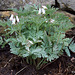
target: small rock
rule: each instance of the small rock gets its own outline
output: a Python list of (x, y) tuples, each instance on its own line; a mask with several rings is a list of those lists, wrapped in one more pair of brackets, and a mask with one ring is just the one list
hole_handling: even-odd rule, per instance
[(19, 8), (20, 6), (24, 6), (25, 2), (24, 4), (24, 0), (0, 0), (0, 10), (7, 10), (9, 8), (16, 8), (14, 7)]
[(75, 62), (75, 58), (73, 56), (71, 59), (71, 62)]

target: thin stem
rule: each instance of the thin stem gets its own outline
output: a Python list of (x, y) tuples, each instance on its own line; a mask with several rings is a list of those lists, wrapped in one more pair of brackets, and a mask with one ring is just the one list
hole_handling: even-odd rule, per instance
[(30, 59), (30, 63), (32, 66), (32, 57), (28, 58)]
[(36, 62), (34, 58), (33, 61), (33, 65), (36, 66)]
[(36, 67), (38, 69), (40, 69), (40, 66), (45, 59), (44, 57), (38, 64)]
[(17, 75), (29, 66), (25, 66), (25, 67), (18, 71), (15, 75)]
[(30, 58), (26, 57), (26, 61), (29, 65), (29, 59)]

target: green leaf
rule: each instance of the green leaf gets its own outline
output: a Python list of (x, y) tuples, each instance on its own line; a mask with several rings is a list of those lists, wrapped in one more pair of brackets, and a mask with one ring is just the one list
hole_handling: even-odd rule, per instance
[(38, 48), (32, 50), (32, 54), (37, 53), (41, 53), (39, 52), (43, 49), (41, 48), (38, 47)]
[(75, 53), (75, 43), (72, 42), (69, 47), (71, 51)]
[(9, 43), (11, 50), (10, 48), (11, 53), (18, 55), (19, 53), (17, 52), (21, 49), (20, 48), (16, 48), (14, 43)]
[(2, 45), (3, 41), (2, 37), (0, 37), (0, 45)]
[(43, 31), (40, 31), (36, 33), (36, 37), (37, 39), (42, 38), (43, 38), (43, 33), (44, 35)]
[(22, 43), (22, 45), (25, 45), (26, 43), (26, 39), (24, 35), (21, 36), (20, 35), (18, 39), (17, 37), (17, 41)]
[(69, 50), (68, 47), (65, 47), (65, 51), (68, 56), (70, 57), (71, 55)]
[(23, 57), (28, 57), (29, 55), (29, 53), (25, 53), (27, 54), (23, 54)]

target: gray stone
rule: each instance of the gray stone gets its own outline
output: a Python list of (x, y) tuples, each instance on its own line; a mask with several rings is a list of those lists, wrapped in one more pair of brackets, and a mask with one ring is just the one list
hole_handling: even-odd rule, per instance
[[(55, 0), (33, 0), (34, 1), (33, 3), (37, 4), (48, 5), (46, 4), (55, 5)], [(31, 1), (33, 1), (31, 0), (29, 0)]]
[(7, 10), (9, 8), (19, 8), (21, 5), (21, 7), (25, 5), (25, 3), (31, 3), (32, 5), (32, 3), (45, 5), (50, 4), (51, 5), (55, 5), (55, 0), (0, 0), (0, 10)]
[(21, 5), (22, 7), (25, 3), (25, 0), (0, 0), (0, 10), (7, 10), (9, 8), (16, 8), (14, 7), (19, 8)]
[(75, 11), (75, 0), (57, 0), (57, 1), (59, 4), (61, 9), (71, 10)]

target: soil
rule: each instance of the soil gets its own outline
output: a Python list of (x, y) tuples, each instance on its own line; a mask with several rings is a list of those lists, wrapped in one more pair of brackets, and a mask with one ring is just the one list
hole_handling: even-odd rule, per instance
[[(68, 57), (64, 52), (64, 55), (63, 55), (57, 59), (51, 62), (53, 63), (50, 63), (49, 61), (49, 63), (43, 66), (40, 70), (36, 70), (35, 66), (27, 64), (25, 61), (25, 58), (19, 57), (10, 53), (10, 48), (8, 44), (3, 48), (2, 49), (0, 45), (0, 75), (75, 75), (75, 53), (72, 53), (71, 51), (71, 57)], [(75, 28), (72, 28), (72, 29), (66, 32), (66, 36), (71, 38), (74, 37), (73, 39), (75, 42)]]

